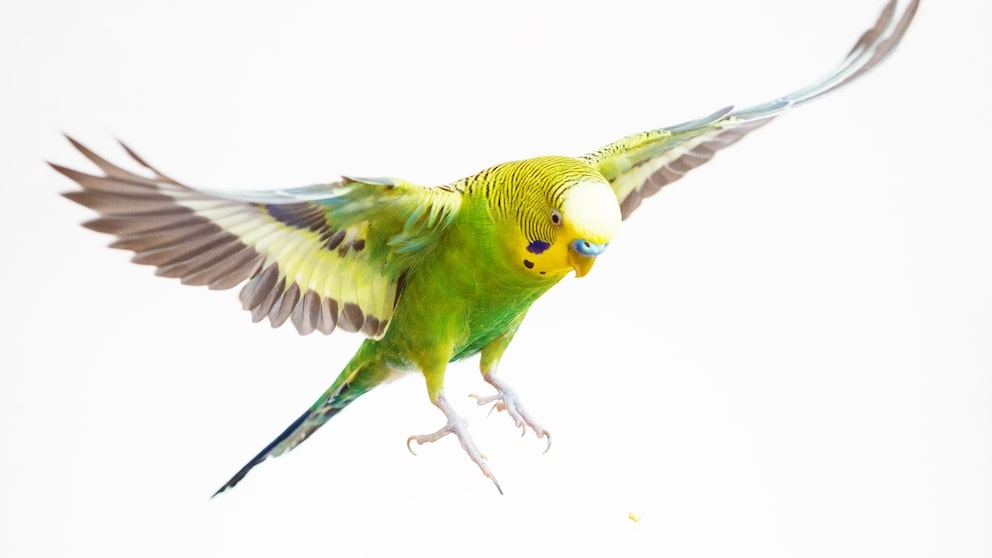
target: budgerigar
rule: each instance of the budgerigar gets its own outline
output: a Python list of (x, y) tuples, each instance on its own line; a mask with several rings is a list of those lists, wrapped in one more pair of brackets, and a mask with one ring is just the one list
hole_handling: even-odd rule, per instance
[(445, 371), (449, 363), (480, 353), (482, 377), (496, 393), (476, 400), (508, 412), (517, 426), (551, 442), (550, 435), (522, 405), (516, 393), (496, 376), (498, 364), (532, 303), (571, 272), (584, 277), (627, 217), (648, 197), (710, 159), (719, 151), (791, 108), (820, 97), (858, 78), (888, 56), (903, 36), (920, 2), (914, 0), (897, 16), (897, 0), (892, 0), (842, 63), (820, 81), (772, 101), (743, 109), (724, 108), (698, 120), (628, 136), (582, 157), (546, 156), (496, 165), (477, 174), (443, 186), (424, 187), (394, 178), (343, 178), (338, 182), (266, 192), (224, 192), (190, 188), (160, 173), (125, 145), (124, 150), (150, 174), (137, 174), (114, 165), (72, 139), (72, 144), (102, 172), (97, 176), (51, 165), (83, 188), (64, 195), (101, 214), (84, 226), (118, 237), (111, 246), (134, 251), (134, 262), (156, 266), (158, 275), (180, 278), (183, 283), (225, 290), (243, 283), (239, 298), (255, 322), (267, 318), (274, 327), (290, 321), (301, 334), (342, 330), (363, 333), (367, 338), (334, 382), (307, 410), (218, 490), (217, 494), (236, 485), (256, 464), (294, 448), (357, 398), (400, 371), (419, 371), (425, 377), (428, 399), (445, 415), (445, 426), (430, 434), (411, 436), (406, 443), (426, 444), (453, 434), (474, 463), (503, 492), (444, 390)]

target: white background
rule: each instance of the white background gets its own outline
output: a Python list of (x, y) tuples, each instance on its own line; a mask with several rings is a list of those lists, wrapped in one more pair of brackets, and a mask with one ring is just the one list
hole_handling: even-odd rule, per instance
[(814, 80), (840, 60), (882, 7), (879, 1), (725, 0), (575, 3), (310, 2), (275, 9), (268, 3), (104, 1), (7, 3), (0, 10), (0, 182), (4, 191), (3, 356), (0, 378), (0, 556), (385, 556), (493, 556), (551, 554), (670, 556), (992, 556), (992, 285), (989, 153), (991, 50), (988, 1), (925, 1), (902, 46), (888, 62), (856, 84), (770, 124), (642, 206), (586, 279), (567, 279), (536, 305), (502, 364), (502, 374), (555, 437), (549, 454), (531, 434), (521, 440), (505, 415), (489, 416), (464, 396), (484, 389), (474, 359), (450, 367), (447, 387), (507, 492), (501, 498), (449, 438), (409, 456), (403, 440), (438, 428), (443, 420), (414, 376), (371, 392), (293, 453), (260, 466), (237, 489), (210, 502), (209, 495), (322, 393), (358, 345), (356, 335), (309, 336), (252, 324), (232, 293), (189, 288), (128, 263), (129, 253), (103, 248), (110, 239), (77, 226), (93, 214), (56, 195), (74, 186), (42, 161), (92, 169), (59, 135), (65, 130), (118, 162), (125, 160), (113, 140), (120, 137), (169, 174), (194, 185), (234, 189), (296, 186), (353, 176), (396, 175), (422, 184), (445, 183), (504, 160), (554, 153), (579, 155), (629, 133), (695, 118), (727, 104), (765, 101)]

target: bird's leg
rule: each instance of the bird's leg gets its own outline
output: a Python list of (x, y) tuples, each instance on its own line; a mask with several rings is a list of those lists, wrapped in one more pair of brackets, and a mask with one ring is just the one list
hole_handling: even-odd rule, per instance
[(551, 448), (551, 434), (535, 420), (521, 403), (517, 394), (508, 384), (496, 377), (491, 373), (484, 373), (482, 378), (496, 389), (498, 393), (488, 396), (481, 396), (477, 394), (469, 395), (476, 399), (479, 405), (484, 405), (495, 402), (494, 409), (498, 411), (505, 411), (513, 420), (516, 426), (522, 429), (522, 436), (526, 434), (527, 426), (532, 429), (538, 438), (547, 438), (547, 444), (544, 454)]
[(480, 406), (495, 402), (493, 409), (506, 412), (513, 420), (516, 426), (522, 428), (522, 436), (526, 434), (527, 427), (531, 428), (538, 438), (548, 438), (545, 453), (551, 448), (551, 434), (539, 424), (522, 405), (516, 392), (507, 384), (495, 376), (495, 372), (498, 366), (500, 358), (510, 342), (524, 316), (520, 315), (514, 325), (503, 335), (495, 339), (482, 349), (480, 357), (480, 367), (484, 380), (497, 390), (496, 395), (482, 396), (475, 394), (471, 394)]
[(407, 441), (408, 450), (415, 455), (410, 442), (415, 442), (419, 445), (435, 442), (450, 434), (454, 434), (469, 457), (480, 469), (485, 476), (492, 480), (498, 491), (503, 494), (501, 487), (487, 464), (485, 456), (479, 451), (467, 430), (467, 424), (463, 418), (459, 416), (443, 394), (443, 381), (447, 363), (450, 359), (450, 348), (435, 347), (435, 353), (425, 355), (424, 362), (420, 367), (424, 375), (429, 398), (445, 415), (447, 420), (446, 424), (439, 430), (430, 434), (410, 436)]
[(434, 403), (445, 415), (447, 419), (446, 425), (437, 431), (429, 434), (410, 436), (407, 441), (408, 450), (415, 455), (410, 442), (415, 442), (419, 445), (435, 442), (450, 434), (454, 434), (458, 439), (463, 449), (469, 457), (480, 469), (485, 476), (492, 480), (498, 491), (503, 494), (500, 484), (490, 469), (483, 454), (478, 449), (467, 430), (467, 422), (461, 417), (456, 412), (444, 396), (443, 392), (439, 392)]

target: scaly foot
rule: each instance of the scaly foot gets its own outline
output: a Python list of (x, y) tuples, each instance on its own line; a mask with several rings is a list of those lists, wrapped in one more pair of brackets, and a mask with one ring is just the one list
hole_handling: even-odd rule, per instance
[(528, 425), (539, 438), (547, 438), (547, 445), (544, 454), (551, 448), (551, 434), (535, 420), (522, 405), (516, 393), (508, 385), (491, 374), (484, 374), (483, 377), (485, 381), (495, 387), (498, 393), (494, 395), (482, 397), (476, 394), (469, 395), (477, 400), (478, 405), (484, 405), (495, 402), (494, 409), (498, 411), (506, 411), (514, 421), (516, 426), (522, 428), (522, 436), (526, 434)]
[(492, 481), (502, 496), (503, 492), (496, 478), (491, 471), (484, 455), (480, 452), (467, 432), (467, 424), (454, 410), (446, 400), (442, 392), (435, 404), (447, 417), (446, 425), (434, 433), (423, 435), (413, 435), (408, 438), (407, 443), (408, 449), (412, 454), (416, 455), (410, 444), (415, 441), (419, 445), (435, 442), (450, 434), (454, 434), (458, 439), (463, 449), (474, 463), (479, 467), (483, 474)]

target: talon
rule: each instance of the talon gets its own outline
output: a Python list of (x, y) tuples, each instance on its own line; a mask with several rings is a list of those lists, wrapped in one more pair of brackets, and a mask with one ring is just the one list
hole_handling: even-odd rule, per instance
[(482, 406), (499, 399), (498, 395), (494, 396), (481, 396), (477, 394), (473, 393), (468, 396), (476, 399), (477, 405)]
[(550, 433), (537, 422), (522, 405), (516, 393), (507, 385), (490, 373), (484, 373), (483, 379), (497, 389), (497, 394), (485, 397), (474, 394), (469, 396), (475, 398), (480, 406), (495, 400), (495, 404), (488, 414), (491, 414), (493, 409), (500, 411), (506, 411), (514, 422), (515, 426), (520, 427), (522, 431), (521, 436), (526, 436), (527, 428), (530, 427), (538, 438), (548, 438), (548, 443), (543, 453), (547, 453), (550, 448), (551, 442)]
[(463, 449), (469, 457), (480, 469), (484, 475), (492, 481), (501, 495), (503, 494), (501, 487), (486, 462), (486, 456), (480, 452), (467, 432), (467, 424), (454, 410), (448, 403), (443, 395), (439, 395), (435, 405), (443, 411), (448, 420), (446, 425), (434, 433), (423, 435), (413, 435), (408, 438), (407, 443), (408, 450), (414, 455), (416, 455), (409, 442), (415, 441), (420, 445), (430, 442), (435, 442), (450, 434), (454, 434), (458, 439)]

